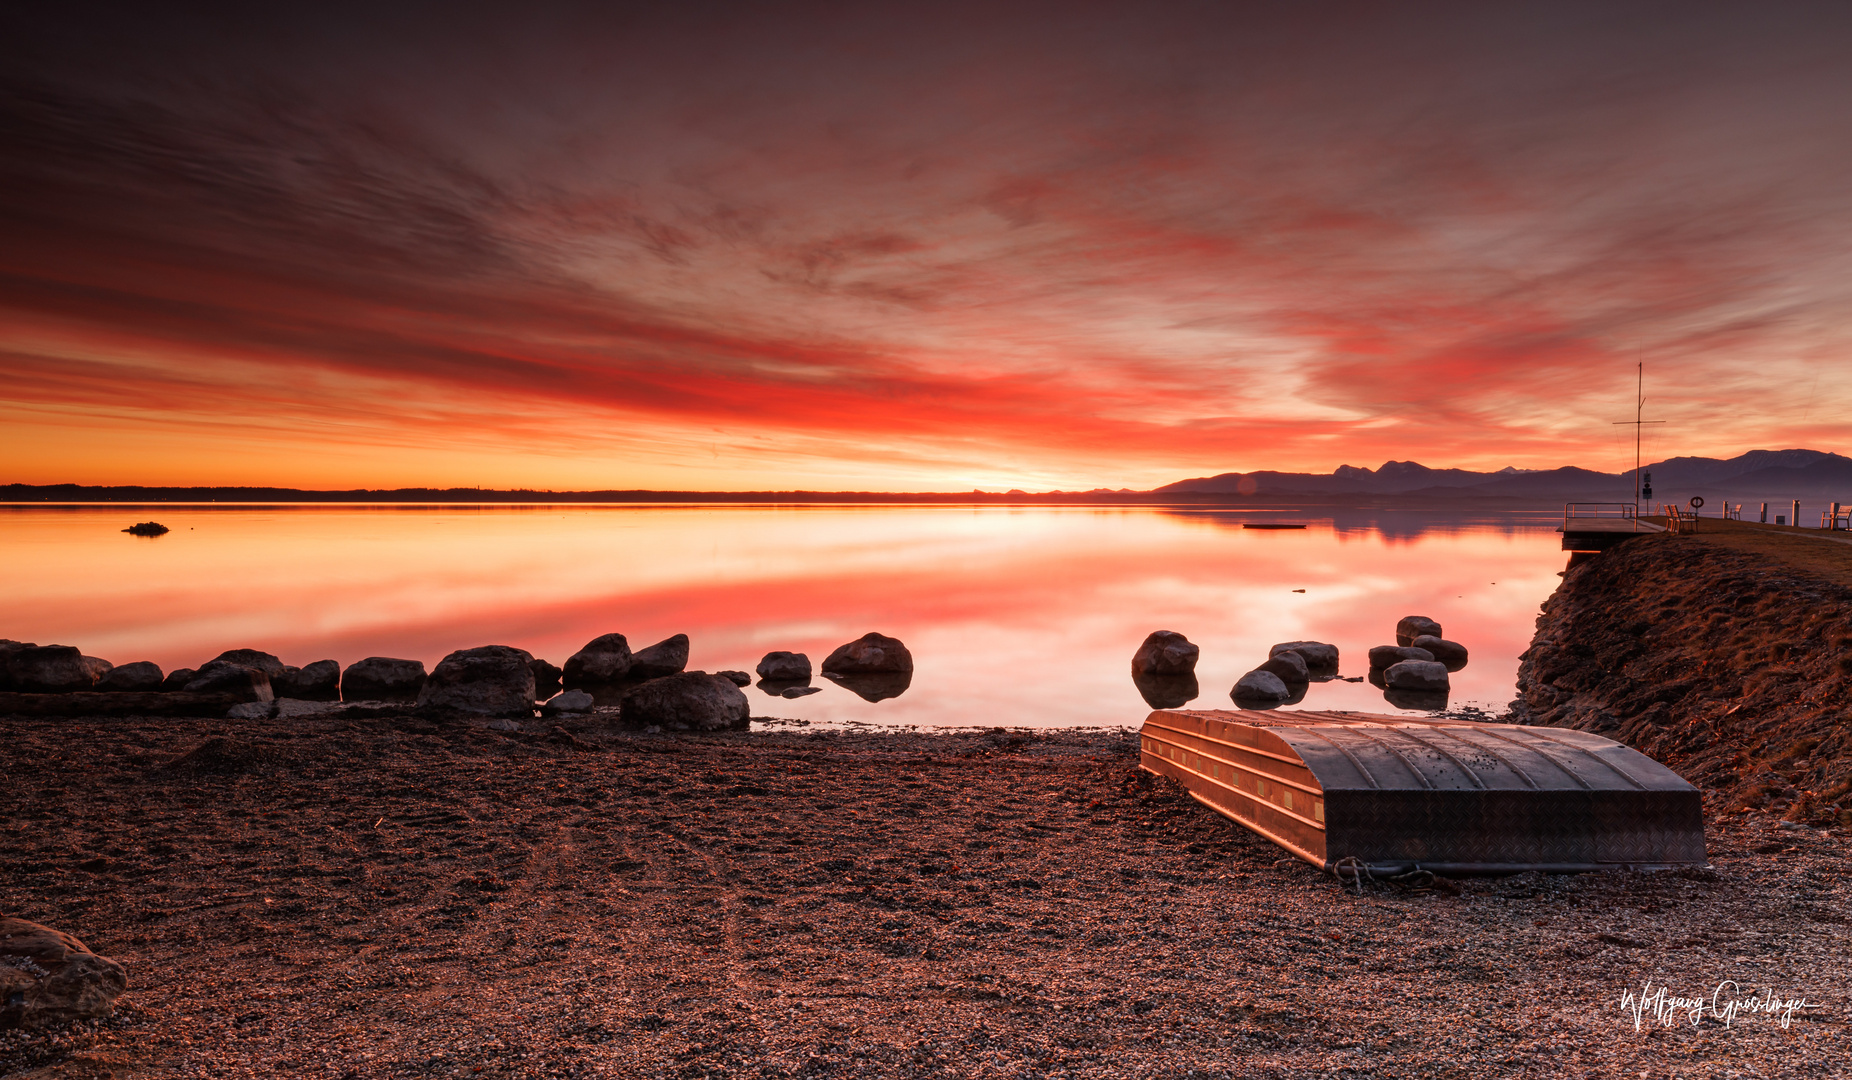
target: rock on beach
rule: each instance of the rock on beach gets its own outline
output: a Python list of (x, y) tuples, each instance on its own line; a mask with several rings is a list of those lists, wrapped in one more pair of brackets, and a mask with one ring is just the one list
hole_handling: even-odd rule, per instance
[(138, 661), (116, 666), (98, 682), (96, 689), (100, 691), (121, 692), (155, 692), (161, 689), (163, 674), (157, 664), (149, 661)]
[(561, 668), (541, 658), (534, 658), (529, 666), (534, 676), (536, 700), (548, 700), (560, 692), (563, 685), (562, 679), (563, 673)]
[(620, 720), (624, 727), (637, 728), (656, 726), (668, 730), (704, 730), (745, 729), (749, 724), (750, 704), (741, 689), (729, 680), (700, 671), (677, 673), (638, 684), (623, 695), (620, 708)]
[(213, 660), (202, 666), (182, 688), (185, 693), (221, 695), (246, 702), (270, 702), (276, 697), (269, 677), (261, 670), (223, 660)]
[(118, 962), (95, 954), (73, 936), (37, 923), (11, 917), (0, 919), (0, 1027), (30, 1027), (108, 1016), (113, 1010), (113, 1002), (127, 987), (126, 972)]
[(163, 680), (159, 688), (161, 692), (181, 692), (197, 673), (196, 669), (190, 668), (180, 668), (169, 672)]
[(111, 671), (113, 665), (102, 659), (86, 656), (76, 647), (61, 645), (40, 646), (21, 643), (7, 643), (13, 647), (6, 650), (7, 682), (14, 691), (29, 693), (62, 693), (91, 690)]
[(1200, 648), (1180, 633), (1166, 630), (1158, 630), (1148, 635), (1133, 656), (1131, 664), (1133, 676), (1170, 676), (1193, 675), (1200, 653)]
[(415, 701), (423, 687), (427, 672), (422, 661), (374, 656), (366, 658), (349, 666), (342, 672), (341, 695), (344, 701)]
[(594, 639), (567, 660), (562, 670), (562, 685), (567, 689), (576, 689), (606, 686), (622, 681), (629, 675), (634, 659), (624, 634), (610, 633)]
[(629, 678), (633, 680), (647, 680), (665, 677), (683, 672), (688, 663), (690, 642), (686, 634), (678, 633), (662, 641), (638, 651), (633, 656)]
[(219, 662), (232, 664), (260, 671), (274, 684), (281, 678), (288, 667), (275, 655), (252, 649), (235, 649), (223, 652), (209, 663)]
[(272, 687), (278, 697), (310, 701), (335, 701), (339, 699), (341, 669), (336, 661), (327, 658), (299, 668), (286, 665), (281, 675), (272, 678)]
[(423, 710), (509, 718), (532, 718), (535, 701), (535, 682), (531, 665), (534, 658), (524, 650), (504, 645), (490, 645), (455, 651), (443, 658), (424, 682), (417, 699), (417, 706)]

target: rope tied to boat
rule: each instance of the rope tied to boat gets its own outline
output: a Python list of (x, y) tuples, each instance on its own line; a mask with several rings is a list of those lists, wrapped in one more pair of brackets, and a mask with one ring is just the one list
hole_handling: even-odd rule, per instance
[(1378, 876), (1372, 872), (1366, 863), (1354, 856), (1348, 856), (1334, 863), (1333, 871), (1342, 885), (1352, 888), (1357, 896), (1363, 895), (1363, 887), (1366, 880), (1373, 884), (1380, 882), (1387, 883), (1408, 891), (1418, 893), (1427, 891), (1435, 885), (1436, 875), (1415, 865), (1410, 869), (1399, 874)]

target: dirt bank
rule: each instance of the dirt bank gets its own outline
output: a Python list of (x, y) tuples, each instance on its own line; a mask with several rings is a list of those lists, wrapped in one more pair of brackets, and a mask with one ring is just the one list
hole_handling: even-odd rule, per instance
[[(1, 719), (0, 770), (10, 785), (0, 863), (5, 912), (67, 929), (128, 966), (130, 987), (113, 1019), (52, 1031), (0, 1033), (0, 1076), (619, 1077), (1295, 1077), (1834, 1076), (1851, 1057), (1845, 840), (1754, 816), (1712, 832), (1713, 872), (1469, 880), (1461, 897), (1376, 888), (1361, 897), (1138, 772), (1124, 733), (626, 736), (593, 728), (510, 737), (406, 716), (363, 722)], [(1642, 982), (1706, 996), (1724, 978), (1822, 1003), (1786, 1028), (1760, 1015), (1638, 1032), (1619, 995)]]
[(1787, 529), (1706, 520), (1697, 536), (1650, 535), (1634, 539), (1571, 569), (1544, 608), (1533, 644), (1521, 660), (1513, 721), (1574, 727), (1626, 741), (1705, 788), (1708, 808), (1771, 810), (1799, 822), (1852, 824), (1852, 570), (1852, 545)]

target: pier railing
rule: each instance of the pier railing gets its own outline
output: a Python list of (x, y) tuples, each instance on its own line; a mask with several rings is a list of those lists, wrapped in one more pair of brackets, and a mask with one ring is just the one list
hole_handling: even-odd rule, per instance
[(1564, 504), (1564, 515), (1563, 528), (1565, 532), (1569, 531), (1572, 520), (1604, 519), (1611, 520), (1636, 518), (1636, 505), (1631, 503), (1584, 503), (1572, 502)]

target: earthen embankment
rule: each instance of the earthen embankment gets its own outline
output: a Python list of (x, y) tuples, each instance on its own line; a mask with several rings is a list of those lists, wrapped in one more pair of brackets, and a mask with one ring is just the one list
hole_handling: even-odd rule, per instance
[(1695, 536), (1643, 535), (1570, 569), (1540, 615), (1533, 644), (1521, 659), (1514, 722), (1579, 728), (1623, 741), (1658, 759), (1705, 789), (1710, 810), (1772, 810), (1793, 821), (1852, 824), (1852, 753), (1852, 544), (1708, 521), (1712, 531)]

